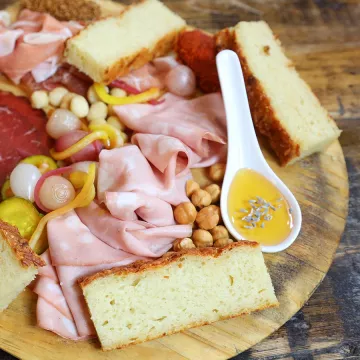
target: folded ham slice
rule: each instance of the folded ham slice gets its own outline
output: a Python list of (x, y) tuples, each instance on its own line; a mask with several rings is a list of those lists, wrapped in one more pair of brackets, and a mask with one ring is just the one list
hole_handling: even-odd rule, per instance
[(156, 59), (151, 63), (146, 64), (140, 68), (129, 73), (129, 74), (118, 79), (117, 80), (121, 81), (140, 92), (146, 91), (152, 87), (165, 88), (165, 78), (168, 72), (176, 66), (180, 65), (173, 56), (168, 56)]
[(37, 317), (38, 325), (63, 337), (75, 340), (84, 340), (94, 335), (95, 331), (90, 319), (83, 296), (77, 284), (77, 280), (81, 277), (90, 275), (103, 270), (128, 264), (134, 261), (145, 258), (114, 249), (95, 237), (79, 219), (76, 212), (72, 211), (67, 214), (59, 217), (49, 222), (48, 229), (49, 250), (41, 256), (47, 265), (41, 269), (33, 289), (39, 296), (37, 304)]
[[(192, 230), (192, 225), (177, 225), (155, 226), (143, 221), (126, 221), (117, 219), (113, 216), (105, 209), (93, 202), (87, 208), (78, 208), (76, 211), (81, 220), (97, 238), (101, 239), (105, 243), (116, 249), (120, 249), (129, 253), (140, 256), (153, 257), (159, 257), (169, 250), (172, 246), (173, 241), (177, 238), (182, 238), (191, 236)], [(155, 207), (153, 211), (157, 211)], [(159, 220), (161, 215), (159, 214)]]
[(114, 107), (114, 109), (125, 126), (133, 130), (135, 134), (132, 138), (132, 143), (136, 144), (149, 162), (163, 174), (167, 185), (171, 184), (177, 176), (181, 176), (191, 168), (209, 166), (224, 159), (226, 152), (226, 122), (224, 106), (220, 93), (213, 93), (190, 100), (185, 100), (171, 94), (164, 95), (165, 102), (156, 106), (145, 104), (138, 104)]
[(100, 157), (98, 174), (97, 195), (99, 200), (103, 201), (105, 197), (105, 192), (139, 192), (143, 194), (161, 199), (173, 205), (177, 205), (182, 202), (188, 201), (184, 190), (186, 181), (192, 176), (189, 171), (185, 172), (180, 176), (170, 182), (166, 182), (163, 174), (159, 171), (152, 168), (138, 146), (132, 145), (121, 148), (110, 150), (104, 150), (100, 153)]
[[(13, 82), (18, 83), (23, 76), (41, 64), (54, 56), (61, 57), (64, 49), (65, 40), (80, 31), (78, 27), (70, 23), (60, 22), (48, 14), (34, 12), (24, 8), (20, 13), (17, 21), (8, 28), (0, 27), (0, 49), (7, 49), (0, 51), (0, 71), (8, 76)], [(48, 75), (43, 72), (41, 76), (42, 80), (50, 76), (55, 73), (54, 63), (52, 67), (42, 67), (48, 69)]]
[(125, 147), (101, 152), (98, 170), (98, 189), (101, 189), (104, 205), (93, 202), (87, 207), (77, 209), (50, 221), (47, 226), (49, 251), (42, 255), (47, 264), (40, 272), (40, 276), (35, 283), (34, 290), (38, 295), (37, 316), (39, 326), (54, 332), (63, 337), (75, 340), (87, 339), (95, 333), (83, 296), (77, 282), (79, 278), (93, 274), (102, 270), (124, 265), (139, 259), (159, 257), (170, 249), (175, 239), (191, 236), (192, 230), (191, 225), (176, 225), (173, 216), (171, 201), (175, 203), (187, 199), (185, 192), (185, 180), (190, 176), (189, 172), (172, 183), (170, 187), (165, 186), (162, 174), (157, 170), (152, 168), (137, 146), (130, 145)]

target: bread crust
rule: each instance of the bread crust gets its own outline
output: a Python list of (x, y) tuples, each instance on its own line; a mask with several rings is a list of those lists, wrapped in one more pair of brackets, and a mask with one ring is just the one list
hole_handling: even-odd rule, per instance
[(153, 260), (139, 260), (127, 265), (107, 270), (101, 271), (88, 277), (80, 278), (78, 281), (83, 290), (95, 280), (112, 275), (126, 275), (132, 273), (139, 273), (163, 267), (175, 262), (184, 255), (189, 256), (201, 256), (206, 257), (210, 256), (214, 258), (221, 256), (223, 252), (230, 250), (237, 247), (245, 247), (256, 248), (261, 247), (259, 243), (248, 241), (238, 241), (230, 244), (222, 248), (209, 247), (207, 248), (198, 248), (167, 253), (159, 259)]
[(123, 58), (109, 68), (105, 70), (104, 76), (101, 82), (105, 84), (109, 84), (118, 77), (121, 76), (127, 75), (130, 71), (135, 70), (143, 66), (154, 59), (154, 58), (163, 56), (171, 51), (175, 46), (177, 40), (178, 30), (169, 33), (158, 41), (152, 49), (144, 48), (139, 52), (135, 55)]
[(43, 259), (36, 254), (30, 247), (26, 239), (22, 238), (17, 228), (5, 222), (0, 220), (0, 238), (7, 242), (11, 248), (14, 254), (19, 261), (22, 267), (27, 268), (31, 266), (41, 267), (46, 265)]
[(300, 156), (300, 145), (293, 140), (282, 125), (275, 112), (271, 104), (270, 100), (267, 96), (260, 82), (252, 73), (250, 69), (246, 58), (240, 46), (236, 43), (233, 29), (226, 28), (215, 35), (216, 40), (217, 50), (230, 49), (236, 52), (240, 60), (243, 72), (252, 117), (256, 130), (261, 134), (267, 138), (271, 147), (277, 156), (282, 166), (284, 166), (294, 159)]
[[(226, 251), (239, 247), (259, 248), (260, 244), (248, 241), (240, 241), (228, 245), (222, 248), (208, 248), (184, 250), (179, 252), (173, 252), (165, 254), (164, 256), (154, 261), (137, 261), (129, 265), (103, 271), (80, 280), (80, 285), (83, 290), (95, 280), (111, 275), (124, 275), (132, 273), (139, 273), (159, 268), (168, 265), (181, 259), (184, 255), (189, 256), (206, 257), (210, 256), (216, 258), (222, 255)], [(126, 344), (121, 344), (110, 347), (102, 347), (103, 351), (107, 351), (115, 349), (121, 349), (129, 346), (170, 335), (191, 328), (210, 324), (212, 322), (206, 321), (196, 322), (175, 330), (166, 332), (158, 336), (148, 336), (147, 339), (130, 342)], [(257, 309), (253, 309), (249, 308), (238, 313), (227, 316), (220, 316), (217, 321), (228, 319), (247, 314), (255, 311), (259, 311), (278, 306), (279, 302), (271, 302)]]

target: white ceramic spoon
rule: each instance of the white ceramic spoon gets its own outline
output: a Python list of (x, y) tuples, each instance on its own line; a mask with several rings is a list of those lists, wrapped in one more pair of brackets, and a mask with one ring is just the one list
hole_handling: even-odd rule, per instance
[(228, 50), (224, 50), (217, 55), (216, 61), (226, 113), (227, 123), (228, 145), (228, 150), (226, 171), (222, 187), (221, 204), (221, 211), (223, 220), (225, 225), (232, 235), (238, 240), (245, 239), (235, 228), (230, 220), (228, 212), (228, 197), (230, 186), (237, 172), (241, 169), (246, 168), (254, 170), (263, 175), (277, 187), (287, 201), (292, 210), (293, 220), (293, 227), (287, 239), (279, 244), (270, 246), (262, 246), (262, 251), (270, 253), (282, 251), (287, 248), (294, 242), (300, 231), (302, 219), (300, 207), (294, 196), (288, 188), (271, 169), (262, 154), (255, 132), (252, 120), (242, 71), (238, 57), (235, 52)]

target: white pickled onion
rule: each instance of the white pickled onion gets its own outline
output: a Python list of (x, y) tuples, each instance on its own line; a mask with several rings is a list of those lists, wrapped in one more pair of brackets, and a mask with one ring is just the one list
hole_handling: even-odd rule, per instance
[(194, 72), (188, 67), (184, 65), (179, 65), (171, 70), (167, 75), (165, 81), (167, 87), (170, 92), (176, 95), (185, 97), (193, 95), (196, 89), (196, 80)]
[(75, 114), (68, 110), (64, 109), (56, 109), (52, 114), (48, 121), (46, 125), (46, 130), (49, 136), (55, 139), (59, 139), (62, 136), (66, 134), (75, 130), (79, 130), (82, 124), (79, 118)]
[(55, 210), (60, 208), (66, 205), (74, 199), (76, 194), (73, 186), (70, 181), (63, 177), (58, 175), (53, 175), (45, 179), (39, 191), (39, 198), (42, 205), (46, 208), (51, 210)]
[(41, 203), (39, 195), (40, 190), (44, 182), (48, 177), (62, 175), (68, 173), (72, 171), (72, 166), (67, 166), (69, 167), (64, 167), (52, 170), (45, 173), (44, 173), (38, 181), (35, 187), (34, 193), (34, 197), (36, 205), (43, 211), (46, 212), (50, 212), (51, 210), (47, 208)]
[[(97, 140), (84, 148), (72, 156), (68, 160), (73, 163), (83, 161), (97, 161), (99, 154), (102, 149), (102, 143)], [(60, 152), (65, 150), (77, 142), (81, 139), (88, 134), (88, 132), (79, 130), (75, 130), (62, 136), (56, 141), (55, 148), (56, 152)]]
[(34, 194), (36, 185), (38, 181), (41, 177), (41, 173), (37, 167), (31, 164), (20, 163), (15, 167), (11, 173), (10, 178), (10, 186), (13, 193), (17, 196), (31, 201), (32, 203), (34, 200)]

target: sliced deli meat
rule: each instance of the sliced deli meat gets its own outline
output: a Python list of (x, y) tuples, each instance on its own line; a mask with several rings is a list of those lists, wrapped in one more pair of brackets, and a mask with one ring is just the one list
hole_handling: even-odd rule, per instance
[(83, 297), (77, 283), (77, 279), (112, 267), (124, 265), (143, 258), (114, 249), (95, 237), (81, 222), (76, 213), (72, 211), (49, 222), (48, 226), (49, 250), (41, 256), (47, 265), (39, 272), (40, 277), (36, 280), (33, 290), (38, 294), (37, 313), (38, 325), (59, 335), (74, 340), (84, 340), (95, 334)]
[(220, 93), (214, 93), (189, 100), (170, 94), (164, 96), (165, 102), (159, 105), (137, 104), (114, 107), (115, 111), (125, 126), (133, 130), (135, 134), (132, 138), (132, 142), (137, 145), (152, 165), (165, 175), (167, 183), (171, 182), (175, 176), (180, 176), (193, 167), (209, 166), (223, 159), (226, 153), (226, 121), (223, 101)]
[[(161, 173), (152, 168), (137, 146), (131, 145), (122, 148), (101, 152), (98, 173), (98, 188), (102, 189), (103, 203), (92, 202), (89, 206), (71, 211), (50, 221), (47, 226), (49, 249), (43, 256), (47, 263), (34, 286), (34, 291), (38, 294), (37, 315), (39, 325), (64, 337), (76, 340), (83, 340), (94, 335), (95, 331), (78, 283), (79, 279), (103, 270), (128, 264), (140, 259), (159, 257), (170, 249), (175, 239), (191, 236), (192, 225), (175, 225), (170, 199), (175, 202), (185, 198), (185, 179), (189, 177), (189, 173), (173, 182), (172, 187), (166, 187)], [(132, 180), (141, 179), (137, 183)]]
[(182, 202), (188, 201), (184, 190), (186, 181), (192, 176), (189, 171), (182, 176), (175, 179), (170, 183), (166, 183), (163, 174), (157, 170), (153, 169), (138, 147), (134, 145), (130, 145), (122, 148), (110, 150), (104, 150), (100, 153), (100, 157), (98, 174), (97, 195), (99, 200), (103, 201), (105, 196), (105, 192), (139, 192), (149, 196), (153, 196), (165, 201), (173, 205), (177, 205)]
[(76, 211), (81, 220), (97, 238), (101, 239), (105, 243), (116, 249), (120, 249), (126, 252), (140, 256), (153, 257), (159, 257), (169, 250), (172, 246), (172, 244), (176, 238), (181, 238), (190, 236), (192, 232), (192, 225), (178, 225), (156, 226), (150, 224), (144, 221), (126, 221), (120, 220), (112, 216), (110, 212), (93, 202), (88, 207), (82, 208), (78, 208)]
[(5, 73), (14, 83), (19, 83), (21, 78), (26, 74), (36, 69), (38, 70), (33, 74), (40, 75), (38, 79), (44, 80), (54, 74), (56, 69), (57, 61), (50, 66), (43, 65), (41, 76), (39, 73), (39, 65), (45, 63), (55, 57), (60, 58), (64, 50), (65, 42), (68, 38), (79, 32), (79, 28), (70, 23), (60, 22), (48, 14), (43, 13), (39, 13), (24, 9), (20, 13), (16, 22), (12, 24), (10, 29), (0, 25), (0, 66), (0, 72)]

